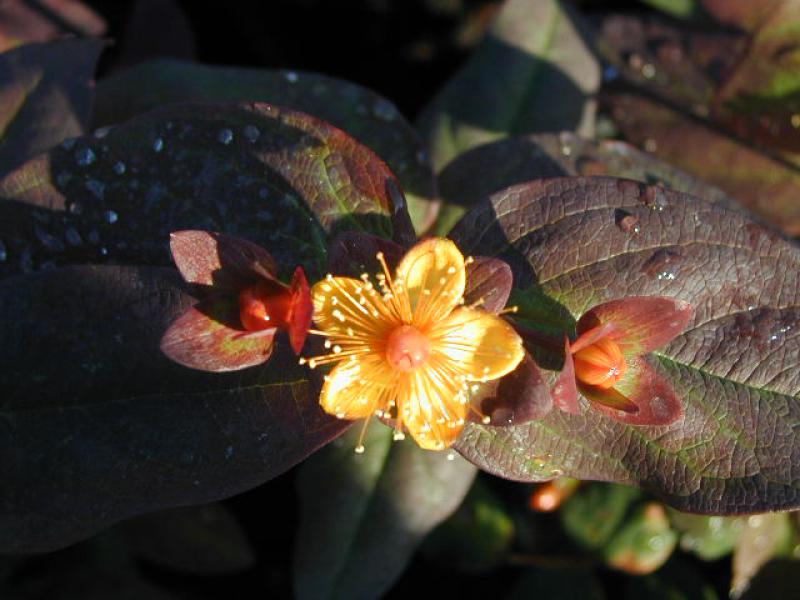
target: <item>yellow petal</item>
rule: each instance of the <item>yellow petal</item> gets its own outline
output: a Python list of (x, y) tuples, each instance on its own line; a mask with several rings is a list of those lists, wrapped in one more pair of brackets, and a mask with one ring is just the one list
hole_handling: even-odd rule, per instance
[(462, 307), (455, 310), (445, 319), (435, 324), (429, 335), (431, 344), (431, 354), (448, 362), (453, 371), (465, 375), (472, 380), (490, 380), (500, 378), (515, 369), (525, 355), (521, 338), (508, 323), (499, 317), (480, 310)]
[(423, 329), (446, 316), (460, 301), (464, 293), (466, 276), (464, 257), (454, 243), (444, 238), (433, 238), (421, 242), (412, 247), (401, 261), (396, 270), (396, 279), (401, 281), (409, 297), (414, 324)]
[(372, 416), (376, 410), (386, 410), (393, 395), (394, 375), (379, 356), (370, 355), (357, 361), (344, 361), (334, 368), (325, 380), (320, 397), (320, 404), (324, 411), (339, 418), (348, 419), (359, 419)]
[(329, 333), (352, 337), (356, 335), (362, 338), (375, 339), (383, 339), (396, 324), (387, 316), (386, 309), (378, 293), (363, 281), (345, 277), (331, 277), (319, 282), (312, 287), (312, 294), (314, 309), (313, 319), (319, 328)]
[(397, 400), (398, 412), (404, 425), (421, 448), (429, 450), (442, 450), (452, 445), (463, 428), (467, 410), (466, 395), (462, 385), (456, 381), (445, 371), (438, 370), (437, 363), (433, 362), (426, 367), (413, 370), (402, 379), (397, 388)]

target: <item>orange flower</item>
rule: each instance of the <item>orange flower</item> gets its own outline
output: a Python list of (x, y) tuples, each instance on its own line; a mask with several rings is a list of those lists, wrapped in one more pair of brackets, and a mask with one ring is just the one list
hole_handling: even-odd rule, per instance
[(374, 416), (395, 418), (395, 439), (402, 439), (404, 427), (424, 449), (441, 450), (451, 445), (462, 429), (469, 409), (470, 394), (476, 390), (479, 383), (499, 378), (514, 370), (524, 356), (522, 341), (510, 325), (500, 318), (474, 306), (463, 306), (467, 262), (453, 242), (442, 238), (434, 238), (416, 244), (402, 259), (392, 277), (381, 252), (377, 256), (383, 268), (376, 288), (365, 273), (358, 279), (330, 276), (313, 286), (314, 320), (321, 330), (311, 330), (328, 338), (325, 343), (332, 354), (301, 360), (311, 367), (328, 363), (339, 363), (325, 378), (320, 401), (324, 411), (343, 419), (362, 419)]

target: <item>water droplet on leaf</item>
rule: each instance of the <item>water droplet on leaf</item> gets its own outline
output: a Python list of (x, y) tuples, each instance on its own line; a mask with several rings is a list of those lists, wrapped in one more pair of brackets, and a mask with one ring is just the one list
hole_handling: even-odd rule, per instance
[(123, 175), (126, 171), (126, 166), (123, 162), (119, 161), (114, 164), (113, 169), (114, 173), (118, 175)]
[(390, 121), (397, 117), (397, 111), (394, 105), (389, 101), (385, 99), (378, 99), (372, 106), (372, 114), (379, 119), (386, 121)]
[(105, 184), (99, 180), (91, 179), (86, 182), (85, 186), (87, 190), (91, 192), (94, 196), (100, 200), (104, 199)]
[(247, 140), (252, 143), (256, 142), (260, 136), (260, 130), (256, 126), (252, 125), (247, 125), (244, 129), (244, 135)]
[(78, 165), (83, 166), (88, 166), (92, 164), (96, 161), (96, 156), (94, 152), (91, 148), (81, 148), (75, 152), (75, 158)]
[(162, 151), (164, 147), (164, 143), (163, 139), (159, 137), (154, 140), (152, 147), (155, 152), (160, 152)]
[(233, 130), (226, 128), (221, 130), (218, 134), (217, 138), (219, 142), (225, 145), (229, 144), (233, 141), (234, 137)]
[(115, 224), (118, 220), (118, 215), (115, 211), (111, 210), (109, 210), (105, 212), (105, 217), (106, 221), (110, 224)]
[(286, 80), (291, 83), (295, 83), (299, 80), (299, 76), (296, 72), (292, 71), (286, 71), (285, 76)]

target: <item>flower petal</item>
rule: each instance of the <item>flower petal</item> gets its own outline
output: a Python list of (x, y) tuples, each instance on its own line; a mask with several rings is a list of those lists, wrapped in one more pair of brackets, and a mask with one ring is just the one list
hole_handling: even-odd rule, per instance
[(394, 375), (384, 361), (378, 356), (368, 356), (356, 361), (345, 361), (336, 366), (325, 379), (320, 398), (320, 404), (324, 411), (339, 418), (348, 419), (359, 419), (373, 416), (376, 410), (386, 410), (393, 394)]
[(499, 259), (484, 257), (476, 257), (472, 263), (466, 266), (466, 281), (464, 295), (465, 303), (472, 304), (481, 301), (480, 307), (488, 312), (496, 314), (505, 307), (513, 286), (513, 276), (510, 265)]
[(187, 230), (170, 233), (170, 247), (174, 261), (185, 280), (190, 283), (213, 286), (220, 289), (237, 291), (261, 277), (273, 279), (277, 271), (274, 261), (265, 249), (249, 241), (219, 233), (196, 230)]
[(628, 373), (613, 389), (605, 390), (580, 386), (581, 393), (591, 401), (596, 409), (610, 417), (621, 422), (636, 425), (667, 425), (679, 419), (683, 414), (683, 408), (670, 383), (648, 363), (646, 357), (636, 357), (628, 362)]
[(347, 231), (337, 236), (330, 245), (328, 249), (328, 270), (335, 275), (357, 277), (364, 273), (373, 274), (381, 272), (381, 266), (376, 258), (377, 252), (383, 252), (386, 261), (389, 268), (394, 268), (399, 262), (403, 254), (403, 247), (389, 240), (363, 232), (355, 231)]
[(401, 280), (409, 297), (415, 325), (423, 329), (445, 317), (458, 305), (464, 293), (466, 277), (464, 257), (453, 242), (444, 238), (431, 238), (417, 244), (408, 251), (396, 269), (396, 279)]
[(272, 352), (275, 329), (268, 329), (253, 333), (244, 332), (238, 326), (238, 306), (235, 300), (221, 299), (208, 299), (190, 308), (175, 321), (161, 339), (161, 350), (172, 360), (190, 368), (206, 371), (217, 372), (238, 370), (263, 363), (268, 360)]
[(568, 339), (565, 339), (565, 361), (561, 372), (554, 385), (552, 393), (554, 405), (563, 412), (574, 414), (578, 414), (580, 410), (578, 391), (576, 384), (574, 362), (572, 356), (572, 350)]
[(290, 287), (291, 299), (291, 305), (288, 323), (288, 332), (291, 346), (296, 354), (300, 354), (308, 334), (312, 319), (313, 305), (308, 282), (302, 267), (298, 266), (295, 270)]
[(668, 297), (648, 296), (639, 296), (620, 299), (601, 304), (591, 309), (580, 318), (577, 325), (577, 331), (579, 335), (600, 325), (613, 324), (615, 330), (610, 336), (615, 340), (626, 355), (641, 355), (652, 351), (665, 345), (680, 334), (686, 327), (692, 316), (692, 308), (688, 303)]
[[(329, 333), (348, 337), (351, 331), (355, 336), (369, 340), (383, 340), (397, 323), (377, 312), (370, 300), (369, 292), (364, 281), (345, 277), (330, 277), (315, 284), (312, 289), (313, 319), (317, 326)], [(363, 296), (365, 303), (361, 304), (360, 300)]]
[(397, 387), (397, 402), (398, 412), (403, 424), (420, 447), (429, 450), (442, 450), (452, 445), (463, 428), (467, 411), (467, 394), (461, 385), (452, 378), (446, 370), (439, 370), (435, 361), (426, 368), (414, 369), (401, 378)]
[(465, 375), (468, 380), (487, 381), (501, 377), (514, 370), (524, 357), (525, 353), (521, 339), (511, 325), (501, 318), (477, 309), (461, 307), (456, 309), (446, 318), (435, 324), (429, 332), (432, 356), (437, 356), (447, 363), (454, 375)]
[(545, 416), (553, 408), (553, 399), (545, 383), (540, 368), (528, 353), (514, 371), (498, 380), (483, 385), (489, 389), (478, 391), (481, 396), (481, 412), (490, 418), (490, 423), (495, 426), (519, 425)]

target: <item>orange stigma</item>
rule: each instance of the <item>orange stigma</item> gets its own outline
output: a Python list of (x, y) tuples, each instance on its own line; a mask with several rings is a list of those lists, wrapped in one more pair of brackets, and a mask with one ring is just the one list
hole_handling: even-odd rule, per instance
[(430, 343), (427, 337), (415, 327), (410, 325), (403, 325), (393, 330), (386, 340), (386, 357), (389, 364), (395, 369), (402, 372), (407, 372), (425, 363), (430, 353)]
[(598, 387), (602, 389), (608, 389), (614, 386), (624, 375), (627, 370), (627, 363), (618, 344), (606, 336), (584, 348), (574, 354), (575, 375), (578, 380), (585, 384)]

